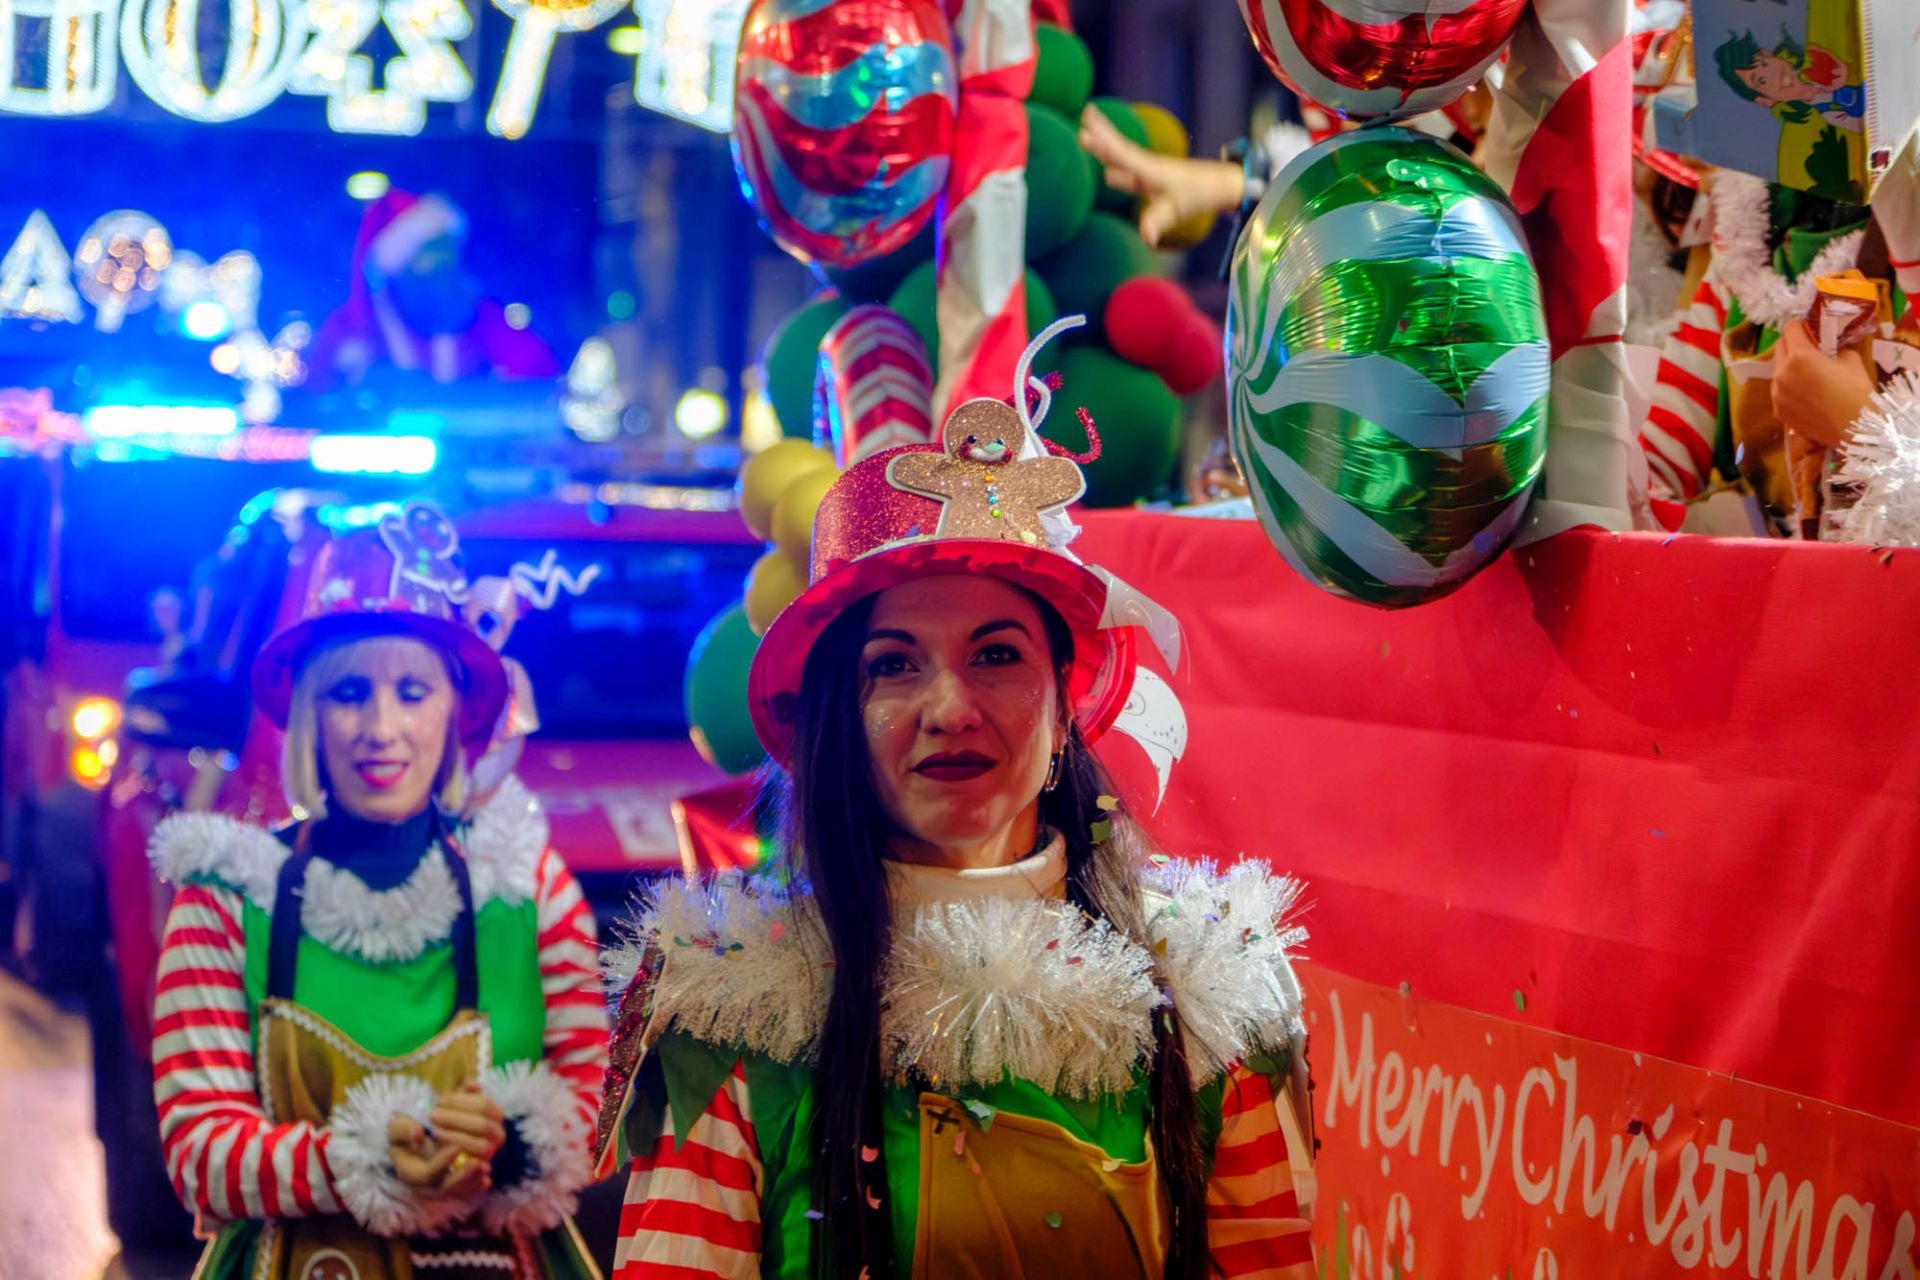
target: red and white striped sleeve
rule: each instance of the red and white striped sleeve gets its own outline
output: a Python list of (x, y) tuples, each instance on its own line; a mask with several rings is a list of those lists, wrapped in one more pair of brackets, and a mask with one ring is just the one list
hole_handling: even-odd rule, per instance
[(760, 1214), (764, 1170), (752, 1130), (749, 1097), (743, 1068), (737, 1065), (677, 1147), (670, 1113), (652, 1150), (635, 1156), (619, 1227), (614, 1280), (759, 1280), (762, 1236)]
[(1219, 1275), (1231, 1280), (1316, 1280), (1309, 1221), (1302, 1211), (1279, 1109), (1282, 1103), (1268, 1077), (1237, 1065), (1230, 1071), (1223, 1094), (1222, 1121), (1206, 1203), (1210, 1255)]
[(266, 1119), (256, 1088), (249, 1010), (243, 984), (245, 949), (240, 894), (223, 888), (187, 884), (176, 895), (165, 929), (157, 979), (154, 1054), (155, 1092), (166, 1170), (181, 1201), (209, 1220), (302, 1216), (342, 1212), (328, 1160), (329, 1131), (307, 1123), (272, 1124)]
[(1719, 430), (1722, 383), (1722, 338), (1728, 308), (1711, 275), (1703, 279), (1680, 323), (1663, 347), (1652, 404), (1640, 438), (1652, 474), (1654, 497), (1682, 502), (1698, 495), (1712, 475)]
[(549, 1070), (566, 1081), (574, 1096), (582, 1125), (590, 1135), (599, 1106), (607, 1059), (608, 1023), (598, 964), (597, 930), (594, 917), (575, 879), (555, 851), (547, 849), (536, 869), (536, 891), (539, 969), (545, 1012), (542, 1055)]

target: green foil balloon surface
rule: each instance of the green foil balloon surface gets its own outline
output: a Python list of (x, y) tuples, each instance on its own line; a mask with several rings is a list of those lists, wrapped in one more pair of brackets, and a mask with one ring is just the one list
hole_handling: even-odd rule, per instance
[(1457, 150), (1419, 133), (1381, 126), (1340, 134), (1297, 157), (1269, 187), (1234, 255), (1226, 335), (1231, 438), (1266, 533), (1294, 569), (1327, 590), (1385, 608), (1417, 604), (1449, 593), (1496, 556), (1517, 528), (1545, 457), (1550, 359), (1540, 285), (1517, 217), (1500, 189)]

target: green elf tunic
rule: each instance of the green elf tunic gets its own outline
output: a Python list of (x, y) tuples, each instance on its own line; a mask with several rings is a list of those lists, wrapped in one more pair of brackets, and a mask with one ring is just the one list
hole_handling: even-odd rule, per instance
[[(1297, 888), (1249, 862), (1221, 874), (1182, 862), (1156, 867), (1149, 898), (1151, 952), (1064, 901), (1065, 854), (1060, 839), (1018, 866), (980, 873), (890, 867), (897, 929), (883, 994), (882, 1061), (892, 1078), (882, 1110), (885, 1184), (867, 1188), (868, 1211), (890, 1213), (899, 1280), (941, 1276), (1159, 1277), (1167, 1243), (1167, 1212), (1152, 1150), (1144, 1069), (1167, 996), (1182, 1019), (1201, 1102), (1203, 1141), (1213, 1161), (1207, 1208), (1212, 1259), (1223, 1275), (1308, 1280), (1314, 1269), (1301, 1193), (1308, 1185), (1301, 997), (1287, 955), (1304, 934), (1281, 924)], [(626, 972), (611, 1078), (622, 1083), (601, 1111), (602, 1172), (632, 1167), (615, 1277), (809, 1277), (815, 1238), (812, 1059), (830, 987), (831, 948), (810, 898), (733, 877), (665, 888), (646, 906), (618, 973)]]
[[(547, 822), (523, 786), (509, 779), (464, 829), (440, 839), (431, 820), (385, 827), (340, 816), (278, 835), (218, 814), (176, 814), (157, 828), (150, 851), (159, 874), (180, 886), (168, 919), (156, 991), (155, 1074), (163, 1148), (175, 1187), (211, 1239), (198, 1276), (301, 1280), (402, 1280), (409, 1276), (580, 1277), (597, 1274), (569, 1224), (576, 1190), (588, 1179), (591, 1117), (603, 1068), (605, 1018), (596, 987), (594, 924), (575, 883), (547, 842)], [(504, 1111), (508, 1136), (492, 1164), (492, 1188), (476, 1204), (422, 1198), (396, 1176), (388, 1157), (387, 1126), (401, 1114), (425, 1123), (438, 1096), (476, 1080)]]

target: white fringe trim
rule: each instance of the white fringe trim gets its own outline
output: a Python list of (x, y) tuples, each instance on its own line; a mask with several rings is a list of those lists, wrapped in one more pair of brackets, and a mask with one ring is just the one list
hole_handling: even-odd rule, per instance
[[(1153, 1012), (1163, 1004), (1150, 952), (1054, 901), (986, 899), (926, 906), (899, 928), (883, 996), (883, 1057), (896, 1074), (987, 1085), (1009, 1075), (1076, 1098), (1126, 1090), (1151, 1049)], [(806, 1061), (816, 1048), (830, 988), (831, 949), (810, 897), (793, 897), (735, 873), (705, 882), (672, 881), (645, 903), (627, 941), (609, 951), (603, 967), (615, 997), (625, 990), (650, 946), (665, 957), (652, 996), (652, 1024), (787, 1062)], [(1303, 1034), (1300, 991), (1290, 956), (1306, 933), (1288, 922), (1299, 886), (1252, 862), (1218, 873), (1205, 864), (1171, 862), (1149, 874), (1149, 933), (1175, 1008), (1187, 1033), (1196, 1082), (1210, 1080), (1252, 1052), (1283, 1050)]]
[(1904, 372), (1874, 396), (1858, 420), (1842, 453), (1840, 465), (1828, 482), (1830, 495), (1854, 494), (1851, 504), (1839, 509), (1829, 496), (1829, 536), (1832, 540), (1878, 546), (1920, 547), (1920, 376)]
[[(302, 929), (324, 945), (374, 963), (406, 962), (447, 937), (459, 912), (458, 891), (442, 851), (435, 848), (404, 883), (384, 892), (370, 889), (356, 874), (317, 858), (309, 867), (302, 891)], [(169, 882), (212, 881), (237, 889), (260, 910), (272, 911), (278, 875), (290, 852), (271, 832), (223, 814), (178, 813), (159, 823), (149, 844), (149, 857), (160, 878)], [(547, 849), (550, 831), (546, 815), (531, 792), (518, 780), (510, 777), (473, 817), (459, 840), (466, 858), (476, 909), (495, 899), (514, 907), (534, 898), (538, 861)]]
[(395, 1117), (408, 1116), (425, 1125), (436, 1101), (432, 1087), (424, 1080), (404, 1074), (374, 1074), (354, 1085), (330, 1115), (327, 1161), (333, 1173), (335, 1191), (352, 1216), (374, 1234), (390, 1237), (434, 1234), (458, 1217), (460, 1204), (423, 1201), (397, 1175), (390, 1160), (388, 1130)]
[(574, 1212), (578, 1190), (590, 1181), (590, 1131), (571, 1088), (542, 1063), (515, 1062), (496, 1067), (482, 1076), (481, 1088), (516, 1126), (536, 1165), (531, 1175), (510, 1187), (495, 1187), (481, 1202), (482, 1220), (490, 1231), (520, 1236), (558, 1226)]

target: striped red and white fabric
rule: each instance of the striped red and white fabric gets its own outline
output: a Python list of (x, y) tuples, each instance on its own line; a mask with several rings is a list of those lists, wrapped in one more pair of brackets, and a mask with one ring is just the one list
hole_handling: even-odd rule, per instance
[[(343, 1212), (327, 1161), (329, 1130), (305, 1122), (269, 1124), (255, 1085), (253, 1041), (242, 977), (246, 959), (241, 895), (223, 888), (189, 884), (176, 894), (165, 930), (156, 988), (155, 1090), (166, 1169), (181, 1200), (212, 1224), (242, 1218), (295, 1217)], [(596, 926), (577, 884), (557, 854), (548, 849), (537, 864), (535, 893), (540, 977), (546, 1013), (542, 1055), (549, 1069), (569, 1082), (589, 1133), (604, 1073), (606, 1020), (598, 982)]]
[(1296, 1191), (1289, 1148), (1279, 1112), (1280, 1102), (1266, 1077), (1235, 1066), (1230, 1072), (1223, 1098), (1222, 1121), (1206, 1203), (1209, 1247), (1218, 1275), (1234, 1280), (1316, 1280), (1310, 1226)]
[(946, 0), (959, 59), (960, 101), (952, 164), (941, 215), (937, 304), (940, 376), (934, 399), (935, 416), (943, 420), (948, 408), (973, 397), (1005, 398), (1012, 394), (1016, 365), (1027, 344), (1024, 280), (1027, 189), (1024, 176), (1029, 144), (1024, 101), (1032, 86), (1036, 56), (1030, 0)]
[(623, 1207), (616, 1250), (614, 1280), (758, 1280), (762, 1245), (760, 1206), (764, 1170), (752, 1131), (750, 1102), (743, 1069), (737, 1064), (707, 1109), (692, 1125), (684, 1142), (676, 1142), (669, 1112), (653, 1151), (635, 1155)]
[(548, 1069), (569, 1083), (588, 1133), (594, 1128), (604, 1084), (609, 1026), (599, 966), (596, 922), (580, 888), (559, 854), (549, 847), (537, 863), (535, 897), (538, 938), (538, 961), (545, 1016), (542, 1043), (543, 1061)]
[[(613, 1280), (750, 1280), (759, 1276), (762, 1237), (759, 1207), (765, 1173), (753, 1134), (749, 1097), (743, 1070), (737, 1065), (682, 1143), (675, 1143), (670, 1114), (652, 1151), (635, 1156), (621, 1219)], [(1309, 1223), (1301, 1209), (1277, 1099), (1266, 1077), (1236, 1067), (1226, 1087), (1222, 1124), (1206, 1206), (1210, 1250), (1219, 1275), (1227, 1280), (1316, 1280)]]
[(1685, 501), (1696, 497), (1711, 479), (1720, 431), (1720, 400), (1722, 392), (1722, 339), (1728, 315), (1728, 300), (1710, 271), (1701, 282), (1680, 323), (1664, 344), (1651, 406), (1639, 439), (1650, 469), (1652, 497), (1667, 501)]
[(266, 1122), (256, 1088), (250, 1023), (243, 981), (245, 950), (240, 894), (224, 889), (189, 884), (176, 895), (167, 922), (157, 980), (154, 1054), (155, 1088), (163, 1152), (169, 1177), (182, 1201), (211, 1223), (251, 1217), (293, 1217), (343, 1212), (327, 1163), (328, 1131), (305, 1122), (277, 1125)]

